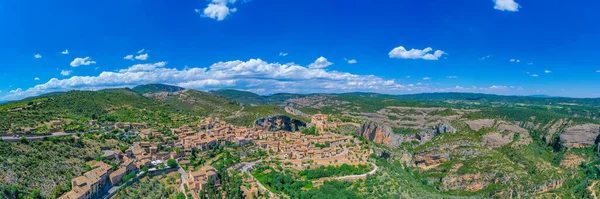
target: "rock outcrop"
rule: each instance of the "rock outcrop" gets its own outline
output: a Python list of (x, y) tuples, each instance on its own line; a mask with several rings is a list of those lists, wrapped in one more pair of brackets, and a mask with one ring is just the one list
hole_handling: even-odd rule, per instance
[(425, 143), (432, 140), (436, 136), (445, 133), (455, 133), (456, 131), (451, 125), (445, 122), (440, 123), (433, 127), (424, 130), (418, 133), (405, 135), (399, 134), (395, 134), (392, 128), (386, 125), (381, 124), (373, 122), (368, 122), (363, 124), (358, 128), (356, 133), (360, 136), (368, 139), (375, 142), (394, 148), (398, 147), (404, 142), (418, 141), (421, 144)]
[(508, 144), (512, 142), (514, 137), (514, 133), (510, 133), (506, 135), (503, 135), (499, 133), (490, 133), (488, 134), (487, 134), (482, 137), (482, 141), (485, 146), (492, 148), (498, 148)]
[(475, 120), (465, 121), (465, 122), (472, 130), (477, 131), (481, 130), (483, 128), (489, 128), (493, 126), (495, 122), (495, 120), (491, 119), (478, 119), (480, 120)]
[(361, 125), (357, 130), (357, 135), (368, 139), (377, 143), (385, 145), (389, 147), (398, 147), (403, 141), (403, 136), (401, 135), (394, 134), (392, 128), (386, 125), (380, 124), (373, 122), (368, 122)]
[(600, 134), (600, 125), (592, 124), (585, 124), (583, 125), (579, 125), (570, 127), (566, 129), (559, 135), (560, 143), (562, 147), (573, 148), (585, 148), (593, 146), (597, 141), (598, 137)]
[(264, 117), (259, 119), (255, 121), (254, 126), (256, 128), (257, 128), (270, 131), (277, 131), (282, 130), (291, 132), (295, 131), (299, 131), (302, 128), (306, 127), (306, 123), (302, 121), (282, 115), (274, 115), (276, 116)]

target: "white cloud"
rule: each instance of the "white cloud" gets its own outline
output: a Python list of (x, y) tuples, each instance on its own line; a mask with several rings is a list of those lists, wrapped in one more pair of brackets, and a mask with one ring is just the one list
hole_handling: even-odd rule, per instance
[(136, 53), (140, 54), (144, 52), (145, 50), (146, 49), (142, 49), (140, 50)]
[(128, 55), (124, 57), (124, 59), (129, 60), (133, 60), (134, 56), (132, 55)]
[(284, 57), (288, 55), (289, 54), (285, 52), (281, 52), (280, 51), (279, 56), (283, 56)]
[(329, 62), (325, 57), (321, 56), (313, 63), (309, 65), (309, 68), (314, 69), (319, 69), (327, 67), (333, 64), (334, 63)]
[(494, 85), (488, 88), (493, 89), (507, 89), (510, 87), (506, 86), (498, 85)]
[(36, 59), (40, 59), (43, 57), (39, 54), (35, 54), (34, 57)]
[(126, 69), (123, 69), (119, 70), (119, 73), (134, 72), (141, 72), (152, 71), (158, 68), (160, 68), (166, 66), (167, 62), (156, 62), (158, 63), (150, 64), (136, 64)]
[(517, 3), (513, 0), (494, 0), (495, 2), (494, 10), (495, 9), (503, 11), (509, 11), (514, 12), (518, 11), (519, 7), (520, 7), (518, 3)]
[(427, 80), (425, 81), (430, 80), (432, 79), (429, 77), (424, 77), (423, 80)]
[(346, 61), (350, 64), (356, 64), (357, 62), (357, 60), (355, 59), (351, 59)]
[(486, 60), (492, 57), (491, 56), (491, 55), (486, 55), (488, 56), (481, 57), (480, 60), (483, 60), (481, 61)]
[(35, 77), (34, 79), (35, 81), (39, 81), (41, 79), (39, 77)]
[(322, 68), (314, 68), (292, 64), (269, 63), (259, 59), (252, 59), (247, 61), (236, 61), (219, 62), (205, 68), (195, 67), (189, 67), (184, 69), (166, 68), (167, 62), (161, 62), (146, 64), (137, 64), (121, 70), (103, 72), (96, 76), (74, 76), (64, 79), (53, 78), (45, 83), (7, 95), (0, 99), (17, 99), (49, 92), (71, 90), (75, 89), (82, 90), (96, 90), (105, 88), (131, 86), (157, 82), (181, 86), (188, 88), (203, 89), (230, 87), (247, 90), (263, 90), (271, 93), (284, 92), (304, 93), (313, 92), (342, 92), (365, 91), (378, 91), (383, 93), (398, 92), (408, 92), (405, 86), (397, 83), (391, 79), (385, 79), (372, 75), (360, 75), (336, 71), (328, 71)]
[(86, 65), (96, 64), (96, 61), (91, 60), (90, 56), (83, 58), (75, 58), (70, 64), (70, 66), (75, 67), (77, 67), (82, 65)]
[(135, 59), (140, 60), (147, 60), (149, 56), (146, 52), (145, 54), (142, 54), (135, 56)]
[(459, 77), (457, 76), (447, 76), (447, 78), (451, 79), (455, 79)]
[(522, 60), (516, 59), (513, 58), (513, 59), (508, 60), (511, 62), (515, 62), (518, 63)]
[(70, 54), (69, 53), (68, 49), (65, 49), (65, 50), (60, 53), (64, 55)]
[(361, 75), (320, 68), (313, 68), (292, 63), (284, 64), (267, 62), (260, 59), (252, 59), (245, 61), (236, 60), (216, 63), (206, 67), (195, 67), (189, 66), (182, 69), (170, 68), (166, 62), (137, 64), (118, 70), (105, 71), (93, 76), (70, 76), (72, 71), (60, 71), (68, 76), (63, 79), (53, 78), (44, 83), (29, 88), (13, 90), (0, 98), (0, 100), (14, 100), (50, 92), (73, 90), (97, 90), (106, 88), (127, 87), (132, 87), (137, 85), (153, 83), (161, 83), (180, 86), (192, 89), (208, 90), (224, 88), (231, 88), (267, 94), (283, 92), (294, 93), (331, 93), (354, 92), (375, 92), (387, 94), (417, 93), (426, 92), (478, 92), (500, 94), (514, 94), (524, 89), (517, 87), (498, 86), (486, 87), (461, 87), (437, 88), (427, 83), (418, 83), (403, 85), (392, 79), (387, 79), (373, 75)]
[(393, 50), (389, 52), (389, 56), (390, 58), (411, 59), (415, 59), (434, 60), (438, 60), (442, 55), (446, 54), (444, 51), (440, 50), (436, 50), (436, 51), (432, 53), (434, 54), (428, 53), (434, 50), (430, 47), (428, 47), (422, 50), (418, 49), (415, 49), (407, 50), (402, 46), (400, 46), (393, 49)]
[[(235, 0), (212, 0), (208, 5), (202, 12), (202, 16), (217, 20), (217, 21), (221, 21), (227, 18), (231, 13), (235, 13), (237, 10), (237, 8), (230, 8), (229, 5), (233, 5), (237, 1)], [(199, 9), (195, 9), (196, 14), (201, 12)]]
[(68, 76), (73, 72), (70, 70), (61, 70), (60, 74), (63, 76)]
[(552, 71), (548, 70), (543, 71), (546, 73), (552, 73)]
[(538, 77), (540, 75), (536, 74), (533, 74), (530, 76), (534, 77)]
[(20, 88), (16, 88), (18, 89), (12, 90), (8, 93), (13, 94), (22, 92), (24, 91)]
[(530, 65), (533, 65), (535, 63), (530, 62), (526, 64)]

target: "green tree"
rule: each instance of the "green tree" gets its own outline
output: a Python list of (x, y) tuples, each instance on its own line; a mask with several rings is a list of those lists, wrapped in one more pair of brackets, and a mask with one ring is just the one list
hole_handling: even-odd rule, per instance
[(167, 162), (167, 166), (171, 168), (176, 168), (178, 166), (177, 162), (173, 159), (169, 159)]
[(143, 166), (142, 169), (143, 172), (148, 172), (149, 171), (149, 167), (147, 166)]

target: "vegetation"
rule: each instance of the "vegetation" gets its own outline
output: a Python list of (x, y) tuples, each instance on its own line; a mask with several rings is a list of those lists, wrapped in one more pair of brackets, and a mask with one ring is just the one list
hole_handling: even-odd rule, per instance
[[(458, 130), (453, 134), (442, 134), (423, 144), (417, 141), (405, 144), (396, 149), (386, 147), (363, 138), (360, 146), (373, 149), (382, 156), (372, 155), (368, 161), (376, 163), (380, 171), (356, 182), (328, 181), (316, 188), (312, 181), (323, 178), (368, 173), (372, 168), (367, 165), (352, 166), (348, 165), (322, 167), (303, 170), (285, 169), (275, 163), (261, 165), (251, 173), (272, 192), (284, 194), (292, 198), (398, 198), (498, 197), (502, 194), (517, 193), (524, 197), (544, 197), (546, 193), (561, 198), (584, 198), (600, 186), (588, 188), (600, 179), (597, 145), (589, 148), (569, 149), (560, 146), (559, 134), (566, 126), (588, 123), (600, 124), (600, 99), (544, 98), (455, 93), (440, 93), (396, 96), (367, 93), (356, 93), (321, 95), (276, 94), (269, 96), (262, 96), (247, 92), (228, 90), (205, 92), (190, 90), (162, 97), (146, 97), (140, 94), (181, 91), (179, 87), (160, 85), (145, 85), (131, 89), (110, 89), (98, 91), (73, 91), (62, 93), (54, 93), (0, 105), (0, 132), (39, 134), (48, 134), (51, 130), (81, 132), (76, 138), (68, 136), (47, 138), (41, 141), (22, 139), (9, 143), (0, 140), (0, 198), (55, 198), (70, 190), (70, 180), (91, 169), (88, 161), (104, 161), (114, 166), (115, 164), (98, 156), (102, 150), (115, 148), (125, 151), (130, 144), (138, 139), (125, 137), (126, 131), (117, 131), (90, 133), (89, 119), (101, 122), (142, 122), (172, 138), (178, 139), (168, 132), (170, 128), (185, 125), (196, 126), (207, 116), (218, 117), (234, 125), (251, 126), (255, 120), (261, 117), (281, 114), (305, 121), (310, 119), (287, 114), (282, 107), (290, 105), (289, 99), (300, 97), (309, 102), (293, 107), (310, 114), (319, 113), (330, 114), (330, 122), (344, 122), (363, 123), (372, 114), (388, 120), (418, 122), (410, 117), (418, 113), (414, 110), (404, 111), (395, 107), (437, 107), (443, 109), (431, 112), (426, 117), (457, 115), (458, 119), (449, 122)], [(208, 164), (216, 168), (222, 181), (222, 187), (206, 190), (204, 196), (215, 197), (221, 194), (227, 198), (241, 198), (242, 174), (226, 168), (243, 161), (265, 159), (274, 152), (248, 149), (230, 143), (205, 151), (195, 151), (187, 158), (191, 163), (186, 167), (192, 171)], [(120, 198), (185, 198), (174, 183), (179, 176), (143, 178), (118, 194)], [(500, 131), (493, 127), (471, 130), (464, 120), (493, 119), (517, 125), (529, 133), (514, 133), (503, 146), (489, 147), (483, 141), (485, 136)], [(414, 167), (412, 163), (404, 163), (404, 155), (432, 155), (443, 160), (427, 169)], [(344, 125), (327, 131), (355, 136), (356, 126)], [(422, 130), (403, 127), (392, 129), (395, 134), (413, 134)], [(550, 137), (549, 130), (559, 119), (564, 121)], [(316, 127), (301, 130), (306, 135), (318, 135)], [(477, 183), (482, 189), (468, 190), (464, 188)], [(326, 148), (330, 143), (313, 143), (315, 147)], [(176, 160), (168, 160), (167, 166), (178, 167)], [(124, 181), (135, 177), (135, 172), (124, 176)], [(51, 126), (51, 120), (60, 120), (62, 124)], [(382, 108), (394, 115), (380, 114)], [(160, 151), (175, 151), (179, 149), (166, 149), (161, 146)], [(538, 193), (542, 188), (550, 188), (548, 192)], [(242, 160), (240, 156), (243, 152), (249, 154)], [(457, 181), (461, 177), (474, 181)], [(149, 167), (142, 167), (141, 171), (148, 171)], [(500, 132), (504, 137), (511, 132)]]
[(82, 139), (77, 140), (69, 137), (63, 137), (61, 138), (56, 138), (52, 141), (35, 141), (24, 143), (19, 142), (9, 143), (0, 141), (0, 174), (3, 180), (0, 184), (0, 198), (21, 198), (20, 196), (30, 195), (37, 191), (42, 197), (56, 197), (69, 190), (71, 185), (70, 180), (82, 174), (85, 170), (85, 162), (94, 159), (95, 155), (100, 149), (92, 146), (100, 144), (92, 140)]
[(322, 166), (318, 168), (314, 169), (308, 169), (300, 171), (298, 175), (304, 177), (308, 180), (313, 180), (321, 178), (330, 177), (334, 177), (352, 175), (358, 175), (367, 173), (371, 170), (370, 166), (366, 165), (357, 165), (355, 166), (344, 164), (340, 166)]
[(155, 177), (146, 177), (134, 183), (130, 186), (123, 190), (119, 191), (117, 195), (122, 199), (128, 199), (151, 198), (161, 198), (176, 199), (179, 195), (173, 190), (179, 190), (179, 185), (175, 183), (177, 176), (175, 175), (170, 175), (166, 177), (159, 176)]
[(185, 89), (181, 87), (168, 85), (160, 84), (149, 84), (145, 85), (142, 85), (134, 87), (132, 90), (138, 93), (142, 94), (160, 92), (176, 92), (180, 91), (185, 90)]

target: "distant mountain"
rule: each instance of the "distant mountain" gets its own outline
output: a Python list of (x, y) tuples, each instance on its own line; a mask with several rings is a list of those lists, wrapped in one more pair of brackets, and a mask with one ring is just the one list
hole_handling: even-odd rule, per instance
[(211, 93), (221, 97), (226, 98), (230, 100), (238, 103), (244, 106), (248, 106), (261, 104), (265, 104), (266, 102), (266, 98), (257, 94), (251, 92), (235, 90), (231, 89), (220, 89), (222, 90), (208, 91)]
[(181, 112), (192, 113), (196, 115), (214, 115), (218, 114), (225, 115), (229, 115), (232, 113), (241, 109), (241, 106), (234, 102), (227, 99), (211, 93), (195, 90), (185, 90), (187, 91), (172, 95), (171, 95), (161, 101), (165, 103), (172, 108), (176, 109), (176, 111)]
[(142, 85), (134, 87), (132, 90), (138, 93), (142, 94), (160, 92), (176, 92), (181, 91), (186, 89), (181, 87), (176, 86), (161, 84), (148, 84), (146, 85)]

